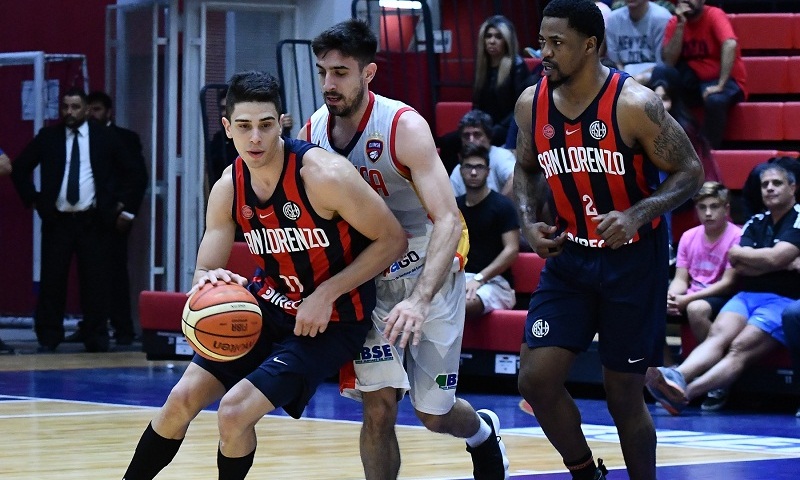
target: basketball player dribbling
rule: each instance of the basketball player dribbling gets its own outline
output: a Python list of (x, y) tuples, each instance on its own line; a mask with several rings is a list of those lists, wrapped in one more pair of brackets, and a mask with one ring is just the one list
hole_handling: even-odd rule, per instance
[[(617, 428), (629, 477), (633, 480), (655, 480), (656, 437), (654, 425), (643, 399), (646, 368), (661, 365), (665, 332), (668, 255), (666, 231), (662, 215), (690, 198), (703, 182), (703, 169), (685, 132), (664, 109), (660, 98), (624, 73), (601, 66), (598, 53), (605, 33), (602, 14), (592, 0), (552, 0), (544, 9), (539, 37), (545, 77), (519, 97), (514, 115), (519, 126), (514, 188), (522, 219), (522, 229), (536, 253), (547, 260), (539, 285), (531, 299), (520, 360), (519, 390), (532, 407), (545, 434), (562, 457), (574, 480), (597, 480), (606, 478), (602, 462), (596, 463), (581, 429), (580, 411), (563, 385), (578, 353), (588, 348), (597, 332), (608, 408)], [(659, 186), (658, 169), (669, 175)]]
[(408, 390), (417, 415), (429, 430), (465, 439), (472, 456), (475, 480), (501, 480), (508, 477), (508, 460), (499, 434), (498, 416), (487, 410), (475, 411), (469, 403), (455, 396), (465, 315), (465, 279), (463, 268), (467, 247), (467, 235), (447, 174), (437, 153), (429, 126), (417, 112), (405, 104), (371, 93), (368, 87), (378, 68), (375, 62), (377, 39), (366, 23), (351, 19), (329, 28), (314, 39), (312, 45), (326, 105), (316, 111), (298, 136), (347, 157), (381, 197), (400, 221), (409, 238), (409, 247), (401, 259), (377, 277), (377, 306), (372, 316), (374, 325), (348, 379), (344, 371), (339, 377), (344, 396), (362, 400), (364, 413), (359, 447), (367, 480), (397, 478), (401, 461), (395, 429), (399, 401)]
[(255, 425), (267, 413), (281, 406), (291, 417), (299, 418), (318, 385), (357, 355), (371, 326), (369, 319), (376, 300), (373, 278), (403, 254), (407, 245), (404, 232), (388, 208), (345, 159), (309, 143), (281, 136), (279, 86), (274, 77), (256, 71), (233, 75), (227, 95), (227, 112), (222, 121), (227, 137), (232, 138), (239, 156), (213, 187), (209, 197), (205, 232), (198, 251), (193, 292), (207, 283), (247, 283), (246, 279), (223, 268), (232, 248), (237, 222), (260, 269), (248, 287), (260, 303), (264, 325), (256, 346), (242, 358), (228, 362), (213, 362), (196, 355), (139, 441), (124, 480), (151, 479), (174, 458), (194, 416), (219, 399), (218, 420), (220, 435), (217, 463), (221, 480), (243, 480), (253, 463), (256, 445)]

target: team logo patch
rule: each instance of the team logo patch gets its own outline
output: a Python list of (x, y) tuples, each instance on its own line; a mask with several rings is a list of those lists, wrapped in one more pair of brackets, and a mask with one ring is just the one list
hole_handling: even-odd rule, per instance
[(458, 378), (458, 373), (451, 373), (449, 374), (438, 374), (435, 380), (440, 389), (445, 390), (451, 390), (457, 388)]
[(540, 318), (535, 321), (532, 326), (531, 331), (534, 337), (541, 338), (545, 336), (549, 333), (549, 323)]
[(607, 133), (607, 126), (602, 120), (596, 120), (590, 124), (589, 131), (590, 135), (596, 140), (601, 140), (606, 137)]
[(241, 215), (246, 219), (251, 219), (254, 215), (253, 209), (249, 206), (245, 205), (241, 207)]
[(542, 128), (542, 133), (544, 137), (548, 139), (552, 139), (555, 134), (555, 130), (553, 126), (552, 125), (548, 123)]
[(300, 218), (301, 214), (301, 210), (299, 206), (295, 203), (291, 201), (287, 201), (283, 206), (282, 211), (285, 217), (291, 220), (296, 220)]
[(373, 162), (375, 162), (379, 160), (381, 156), (384, 149), (384, 142), (381, 134), (376, 132), (371, 135), (367, 140), (365, 148), (365, 152), (368, 158)]

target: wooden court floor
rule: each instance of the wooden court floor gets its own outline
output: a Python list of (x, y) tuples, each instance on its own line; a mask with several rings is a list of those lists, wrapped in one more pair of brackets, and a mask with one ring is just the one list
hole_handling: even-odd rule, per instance
[[(141, 433), (184, 369), (184, 363), (148, 362), (137, 352), (104, 354), (22, 355), (0, 358), (0, 438), (0, 479), (120, 479)], [(741, 480), (796, 478), (800, 470), (800, 422), (788, 413), (725, 412), (709, 416), (693, 410), (683, 417), (671, 417), (663, 410), (652, 407), (659, 435), (659, 479), (666, 480), (707, 478)], [(278, 413), (266, 416), (258, 425), (259, 445), (250, 478), (311, 479), (363, 479), (358, 453), (360, 404), (340, 397), (335, 384), (324, 384), (300, 421)], [(516, 395), (467, 392), (462, 396), (477, 408), (492, 408), (501, 418), (501, 434), (511, 461), (512, 479), (568, 479), (558, 456)], [(402, 406), (397, 430), (403, 457), (401, 479), (471, 479), (471, 461), (460, 440), (428, 432), (419, 426), (406, 399)], [(204, 411), (195, 419), (176, 459), (157, 479), (216, 478), (216, 417), (214, 411)], [(596, 457), (602, 457), (611, 470), (608, 479), (627, 479), (615, 431), (601, 400), (579, 400), (585, 430)]]

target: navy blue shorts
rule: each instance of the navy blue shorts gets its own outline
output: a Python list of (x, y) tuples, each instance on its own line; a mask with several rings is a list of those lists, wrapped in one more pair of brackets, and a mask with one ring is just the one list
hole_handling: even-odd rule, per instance
[(192, 361), (213, 375), (229, 390), (237, 383), (245, 378), (255, 385), (276, 408), (281, 407), (292, 417), (299, 418), (308, 402), (323, 381), (338, 374), (340, 367), (356, 358), (360, 352), (372, 323), (368, 315), (366, 321), (352, 322), (330, 322), (325, 332), (314, 337), (293, 335), (295, 318), (287, 314), (281, 309), (259, 299), (263, 320), (262, 332), (254, 348), (241, 358), (227, 362), (217, 362), (195, 355)]
[(617, 249), (583, 247), (567, 240), (561, 254), (548, 259), (541, 274), (539, 286), (532, 296), (526, 321), (525, 340), (530, 348), (557, 346), (576, 352), (586, 351), (591, 344), (595, 334), (599, 334), (599, 351), (602, 364), (611, 370), (634, 373), (644, 373), (648, 366), (662, 366), (666, 319), (666, 302), (668, 282), (668, 248), (666, 232), (662, 222), (658, 229), (637, 242)]

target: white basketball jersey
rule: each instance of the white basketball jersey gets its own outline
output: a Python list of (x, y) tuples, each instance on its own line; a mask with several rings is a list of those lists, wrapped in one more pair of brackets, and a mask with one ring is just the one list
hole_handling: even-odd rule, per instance
[(345, 150), (335, 149), (329, 138), (329, 112), (327, 106), (323, 106), (313, 114), (307, 126), (308, 136), (307, 140), (333, 152), (338, 153), (348, 158), (372, 187), (384, 200), (409, 236), (409, 249), (404, 257), (390, 267), (382, 277), (387, 279), (416, 276), (421, 272), (432, 226), (432, 222), (423, 206), (412, 182), (410, 170), (398, 162), (394, 155), (395, 130), (400, 116), (405, 112), (413, 109), (406, 104), (369, 92), (369, 104), (356, 133)]

